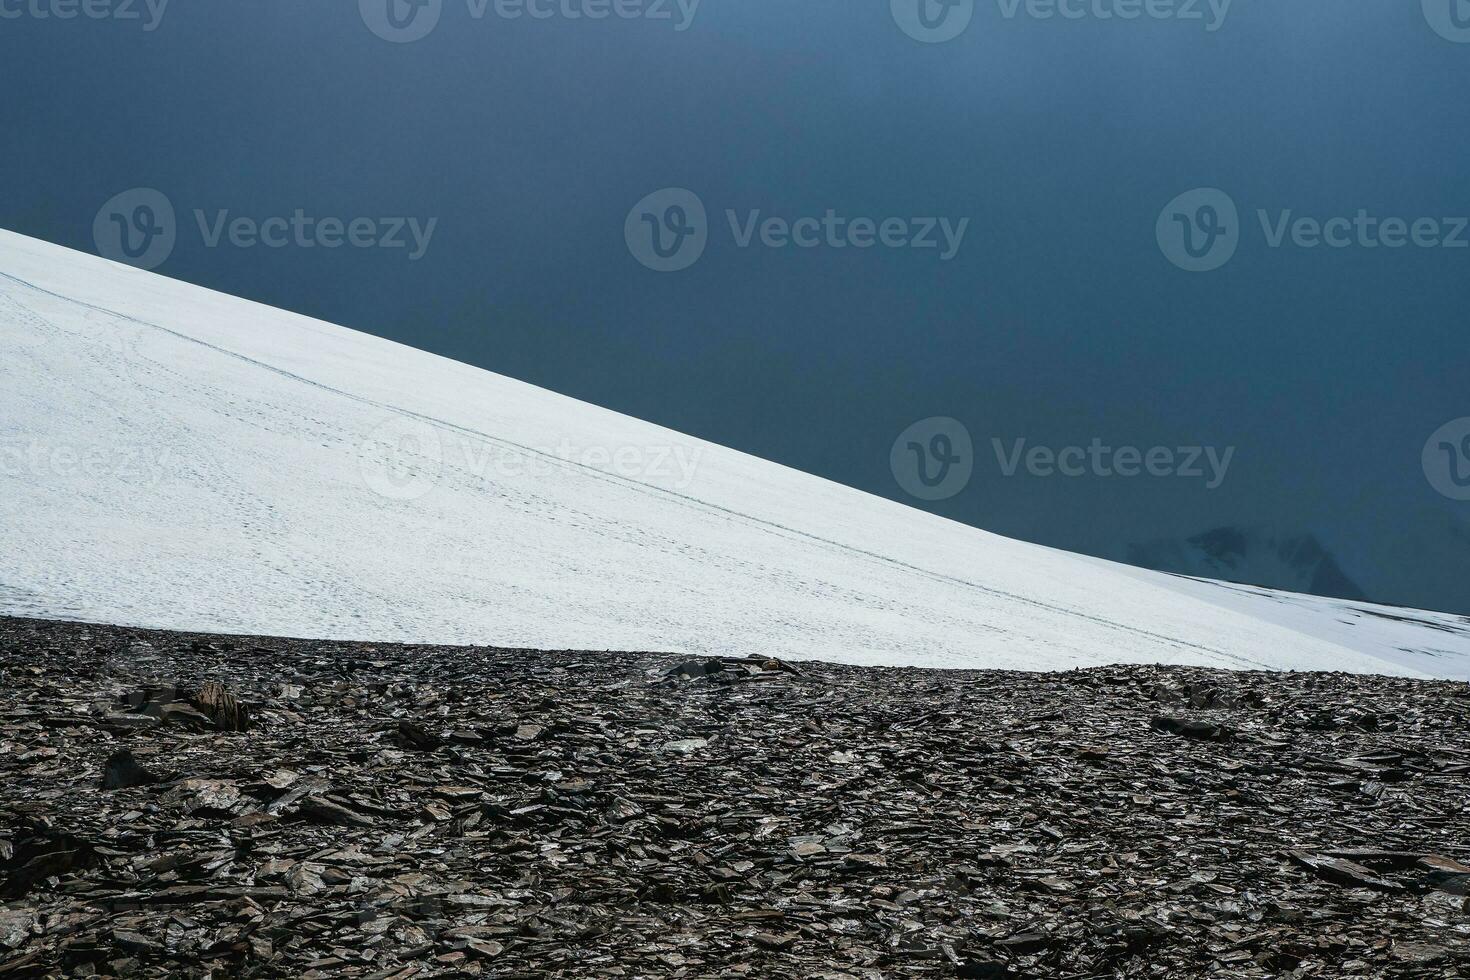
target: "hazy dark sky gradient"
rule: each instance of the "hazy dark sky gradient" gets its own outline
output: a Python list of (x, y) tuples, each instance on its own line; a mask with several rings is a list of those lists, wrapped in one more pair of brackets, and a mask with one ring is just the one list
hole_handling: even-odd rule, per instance
[[(687, 32), (664, 22), (470, 19), (463, 0), (448, 0), (438, 30), (417, 44), (389, 45), (366, 30), (354, 2), (172, 0), (158, 31), (110, 21), (0, 20), (1, 226), (88, 251), (97, 207), (135, 185), (160, 188), (181, 212), (181, 244), (159, 272), (406, 342), (1013, 536), (1119, 558), (1128, 543), (1239, 522), (1315, 531), (1371, 591), (1397, 601), (1470, 609), (1464, 547), (1425, 547), (1470, 512), (1429, 487), (1419, 457), (1430, 432), (1470, 411), (1470, 250), (1267, 249), (1253, 215), (1258, 207), (1310, 215), (1452, 216), (1470, 214), (1465, 99), (1470, 50), (1430, 31), (1418, 3), (1237, 0), (1216, 34), (1197, 23), (1008, 20), (983, 1), (967, 34), (944, 45), (919, 45), (897, 29), (885, 0), (704, 0)], [(725, 208), (779, 215), (970, 217), (963, 251), (945, 264), (933, 252), (736, 249), (724, 225)], [(193, 208), (244, 215), (413, 215), (440, 219), (427, 256), (410, 264), (402, 251), (203, 248), (193, 225)], [(990, 437), (1043, 444), (1235, 445), (1236, 459), (1220, 490), (1187, 480), (1000, 477)], [(889, 472), (889, 446), (911, 421), (939, 414), (963, 420), (978, 443), (978, 474), (960, 496), (929, 506), (906, 498)], [(1209, 185), (1225, 189), (1241, 208), (1246, 240), (1225, 269), (1193, 276), (1170, 265), (1155, 243), (1155, 218), (1175, 194)], [(700, 194), (716, 227), (704, 258), (690, 270), (661, 276), (635, 263), (623, 240), (623, 218), (643, 195), (673, 185)]]

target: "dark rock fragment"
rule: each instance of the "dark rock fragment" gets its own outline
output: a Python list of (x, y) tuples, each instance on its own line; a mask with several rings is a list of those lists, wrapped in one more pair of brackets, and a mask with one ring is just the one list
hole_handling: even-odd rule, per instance
[(723, 661), (715, 659), (689, 660), (675, 665), (667, 670), (665, 676), (671, 679), (681, 679), (686, 680), (702, 678), (721, 673), (726, 669)]
[(965, 980), (1009, 980), (1016, 976), (1006, 964), (998, 960), (973, 958), (963, 960), (956, 968), (954, 975)]
[(1156, 716), (1150, 720), (1150, 727), (1159, 732), (1197, 741), (1226, 742), (1233, 738), (1233, 733), (1225, 726), (1212, 723), (1167, 716)]
[(309, 796), (302, 799), (297, 806), (298, 813), (309, 819), (320, 822), (345, 826), (366, 827), (375, 827), (375, 822), (372, 818), (324, 797)]
[(1302, 867), (1312, 871), (1325, 880), (1349, 887), (1365, 888), (1387, 892), (1403, 891), (1403, 886), (1374, 874), (1369, 868), (1345, 859), (1311, 854), (1299, 851), (1291, 851), (1288, 855), (1292, 861)]
[(12, 899), (21, 898), (47, 879), (89, 870), (96, 862), (96, 847), (91, 841), (82, 839), (56, 827), (49, 820), (21, 817), (10, 832), (9, 855), (0, 867), (0, 897)]
[(1452, 859), (1436, 855), (1427, 855), (1418, 862), (1419, 867), (1425, 871), (1424, 880), (1429, 887), (1450, 894), (1470, 897), (1470, 866)]
[(116, 752), (107, 759), (103, 770), (102, 785), (105, 790), (115, 790), (153, 784), (158, 782), (158, 777), (138, 763), (130, 750), (124, 749)]
[(1052, 939), (1044, 933), (1037, 931), (1025, 931), (1011, 936), (996, 943), (998, 947), (1016, 955), (1028, 955), (1040, 952), (1049, 948), (1052, 944)]
[(444, 740), (438, 736), (431, 733), (419, 723), (407, 720), (403, 720), (398, 723), (397, 730), (397, 737), (399, 744), (406, 748), (422, 751), (433, 751), (444, 745)]

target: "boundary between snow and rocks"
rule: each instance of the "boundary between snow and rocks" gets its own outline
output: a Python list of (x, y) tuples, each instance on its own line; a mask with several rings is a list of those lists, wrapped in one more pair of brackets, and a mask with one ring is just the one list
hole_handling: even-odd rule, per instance
[[(0, 612), (0, 628), (9, 623), (43, 623), (63, 627), (86, 627), (127, 632), (146, 642), (151, 636), (203, 643), (234, 651), (236, 646), (246, 646), (246, 652), (265, 652), (281, 645), (312, 645), (330, 651), (333, 647), (407, 651), (421, 650), (460, 651), (485, 655), (504, 654), (586, 655), (619, 659), (666, 658), (691, 658), (697, 660), (752, 661), (772, 659), (757, 651), (742, 655), (690, 653), (686, 650), (654, 650), (536, 647), (452, 642), (448, 643), (332, 637), (291, 636), (252, 632), (215, 631), (196, 628), (176, 628), (138, 623), (113, 623), (76, 613), (61, 615), (20, 615)], [(1013, 674), (1042, 678), (1117, 667), (1159, 667), (1163, 669), (1201, 670), (1223, 674), (1345, 675), (1374, 679), (1407, 679), (1450, 684), (1470, 684), (1467, 680), (1395, 673), (1365, 673), (1358, 671), (1306, 670), (1292, 668), (1272, 669), (1258, 666), (1222, 667), (1159, 664), (1153, 661), (1120, 659), (1109, 663), (1050, 670), (1004, 667), (971, 667), (936, 664), (857, 664), (818, 658), (789, 660), (792, 665), (883, 671), (913, 671), (958, 674)], [(1401, 610), (1405, 622), (1419, 622), (1406, 616), (1416, 610), (1398, 607), (1364, 607), (1363, 614), (1392, 619), (1384, 610)], [(1269, 590), (1259, 587), (1179, 576), (1171, 576), (1195, 583), (1232, 588)], [(1384, 662), (1385, 668), (1402, 666)]]
[(1339, 674), (1235, 673), (1191, 667), (1117, 666), (1054, 674), (861, 667), (748, 659), (361, 644), (215, 636), (0, 617), (0, 976), (197, 976), (819, 978), (1165, 976), (1462, 978), (1470, 968), (1470, 817), (1462, 789), (1470, 774), (1470, 689), (1465, 684)]

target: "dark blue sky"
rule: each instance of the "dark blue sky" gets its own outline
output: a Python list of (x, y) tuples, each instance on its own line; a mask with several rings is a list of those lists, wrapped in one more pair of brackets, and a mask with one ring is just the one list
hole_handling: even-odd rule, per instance
[[(978, 0), (969, 28), (947, 43), (921, 44), (899, 29), (888, 0), (702, 0), (690, 21), (668, 0), (670, 18), (567, 18), (599, 0), (541, 0), (555, 17), (474, 17), (470, 0), (443, 0), (436, 28), (421, 40), (396, 45), (373, 34), (354, 0), (170, 1), (153, 31), (145, 0), (130, 5), (142, 20), (39, 17), (55, 0), (0, 0), (0, 129), (0, 226), (90, 251), (99, 206), (134, 186), (160, 189), (179, 212), (179, 243), (158, 272), (409, 343), (1017, 537), (1118, 558), (1130, 543), (1233, 523), (1315, 532), (1372, 594), (1400, 602), (1470, 609), (1466, 578), (1470, 504), (1435, 492), (1420, 458), (1431, 432), (1470, 413), (1470, 248), (1270, 247), (1257, 216), (1451, 218), (1468, 214), (1470, 44), (1446, 39), (1470, 20), (1468, 0), (1344, 4), (1338, 0), (1237, 0), (1219, 25), (1178, 17), (1098, 20), (1130, 0), (1073, 0), (1083, 19), (1040, 18), (1001, 0)], [(206, 247), (192, 213), (438, 219), (427, 252), (416, 262), (403, 249)], [(724, 214), (970, 219), (958, 254), (908, 248), (739, 248)], [(1169, 477), (1002, 475), (990, 440), (1060, 448), (1072, 445), (1235, 447), (1224, 483)], [(890, 472), (890, 447), (907, 425), (933, 415), (960, 419), (975, 440), (974, 478), (958, 495), (931, 503), (908, 497)], [(708, 249), (681, 272), (650, 272), (630, 254), (623, 227), (635, 202), (667, 186), (690, 189), (708, 209)], [(1220, 188), (1239, 209), (1237, 253), (1215, 272), (1183, 272), (1161, 250), (1155, 226), (1166, 203), (1193, 188)]]

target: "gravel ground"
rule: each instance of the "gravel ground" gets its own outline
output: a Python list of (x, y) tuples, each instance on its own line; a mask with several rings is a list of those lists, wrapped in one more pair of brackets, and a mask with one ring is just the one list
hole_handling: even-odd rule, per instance
[(1470, 977), (1470, 689), (1462, 684), (1320, 674), (1227, 673), (1187, 668), (1118, 667), (1053, 674), (905, 670), (631, 654), (422, 647), (209, 636), (0, 618), (0, 977), (80, 976), (969, 978), (1210, 977)]

